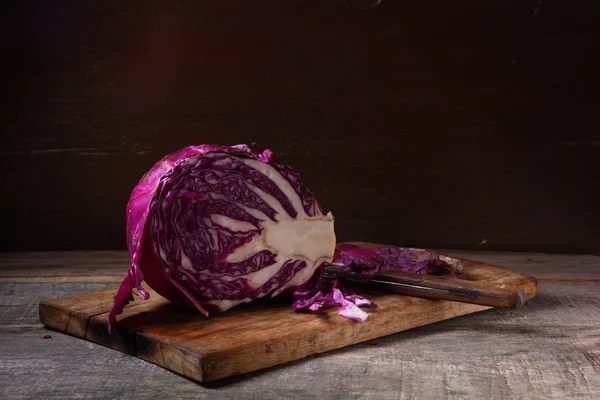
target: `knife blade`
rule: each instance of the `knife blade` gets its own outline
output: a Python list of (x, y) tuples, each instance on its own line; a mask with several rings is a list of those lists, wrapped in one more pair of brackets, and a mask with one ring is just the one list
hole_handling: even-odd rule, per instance
[(481, 282), (452, 278), (447, 278), (431, 275), (419, 274), (397, 270), (379, 272), (372, 275), (363, 274), (359, 272), (347, 271), (340, 267), (329, 265), (324, 270), (324, 278), (336, 278), (348, 286), (357, 286), (374, 290), (430, 299), (447, 300), (495, 307), (510, 308), (518, 308), (526, 303), (526, 292), (521, 288), (499, 288)]

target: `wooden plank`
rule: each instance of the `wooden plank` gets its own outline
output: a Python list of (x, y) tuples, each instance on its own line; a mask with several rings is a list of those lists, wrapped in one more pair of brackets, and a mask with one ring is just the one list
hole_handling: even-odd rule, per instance
[[(52, 400), (78, 397), (143, 399), (160, 398), (245, 400), (256, 399), (295, 399), (311, 397), (333, 399), (375, 398), (385, 400), (404, 398), (432, 399), (437, 398), (452, 398), (502, 400), (507, 398), (560, 399), (572, 398), (593, 399), (600, 397), (600, 292), (598, 283), (541, 283), (538, 296), (525, 307), (515, 310), (493, 309), (424, 326), (324, 354), (289, 363), (283, 368), (272, 368), (208, 384), (197, 384), (160, 367), (92, 343), (78, 340), (40, 326), (25, 328), (0, 326), (0, 399), (42, 398)], [(22, 314), (28, 321), (37, 315), (22, 298), (35, 299), (35, 290), (21, 292), (3, 288), (8, 284), (0, 284), (1, 300), (18, 305), (13, 315)], [(35, 284), (36, 289), (46, 294), (54, 290), (69, 292), (76, 284)], [(52, 335), (52, 340), (41, 339), (46, 334)]]
[(104, 312), (111, 307), (116, 290), (113, 287), (89, 292), (81, 293), (64, 298), (54, 299), (40, 304), (40, 321), (45, 325), (72, 335), (81, 337), (85, 337), (88, 322), (91, 316), (99, 314)]
[[(120, 282), (125, 274), (130, 260), (127, 251), (91, 251), (87, 252), (71, 251), (56, 252), (0, 253), (0, 282), (12, 283), (59, 282)], [(512, 252), (498, 252), (478, 250), (439, 249), (441, 254), (484, 262), (491, 265), (501, 265), (523, 273), (533, 275), (540, 280), (600, 280), (600, 257), (595, 255)]]
[[(101, 274), (106, 270), (112, 271), (116, 266), (122, 268), (123, 264), (127, 265), (129, 262), (129, 256), (127, 251), (119, 251), (105, 250), (103, 251), (46, 251), (24, 252), (6, 252), (0, 253), (0, 274), (4, 276), (12, 270), (16, 273), (23, 272), (31, 274), (35, 271), (40, 271), (41, 276), (47, 275), (48, 273), (55, 272), (62, 274), (70, 272), (76, 272), (80, 275), (84, 275), (89, 272), (97, 274)], [(43, 269), (46, 267), (51, 267), (51, 269)], [(85, 270), (81, 269), (85, 266)]]
[(60, 282), (82, 282), (115, 283), (122, 281), (129, 263), (129, 254), (125, 251), (73, 251), (67, 252), (52, 251), (48, 252), (12, 253), (0, 253), (0, 282), (11, 283)]
[(32, 326), (40, 323), (39, 316), (39, 303), (44, 300), (61, 297), (68, 296), (100, 289), (102, 288), (114, 286), (114, 283), (91, 283), (87, 282), (69, 283), (55, 283), (57, 282), (45, 283), (32, 282), (30, 283), (0, 283), (0, 326)]
[(86, 283), (119, 283), (123, 281), (123, 276), (68, 276), (64, 277), (56, 276), (25, 277), (19, 276), (14, 277), (0, 278), (0, 283), (38, 283), (45, 282), (52, 283), (50, 282), (59, 283), (79, 283), (77, 282)]
[[(216, 314), (208, 318), (192, 312), (175, 308), (153, 291), (148, 301), (137, 300), (127, 307), (120, 319), (118, 330), (109, 337), (107, 333), (108, 312), (117, 288), (110, 288), (40, 303), (40, 320), (46, 325), (152, 362), (200, 382), (206, 382), (261, 369), (350, 345), (446, 319), (487, 309), (489, 307), (446, 301), (437, 301), (387, 294), (373, 294), (369, 297), (378, 304), (377, 310), (370, 312), (369, 322), (363, 324), (341, 318), (333, 307), (318, 313), (293, 313), (286, 303), (263, 302), (235, 308), (226, 313)], [(500, 288), (523, 287), (529, 299), (534, 297), (537, 290), (535, 278), (502, 268), (465, 260), (465, 278), (491, 284)]]
[(600, 280), (600, 257), (596, 255), (586, 254), (529, 253), (525, 252), (500, 252), (486, 251), (442, 250), (440, 248), (439, 252), (454, 257), (471, 259), (495, 265), (500, 265), (535, 276), (539, 281), (596, 281)]

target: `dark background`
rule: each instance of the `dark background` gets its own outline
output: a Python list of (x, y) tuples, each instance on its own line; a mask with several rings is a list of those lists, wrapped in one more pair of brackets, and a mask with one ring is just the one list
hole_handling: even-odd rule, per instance
[(1, 250), (125, 249), (124, 209), (130, 192), (140, 176), (165, 154), (190, 144), (212, 143), (229, 144), (256, 142), (273, 149), (280, 160), (292, 165), (335, 218), (339, 240), (366, 240), (409, 246), (598, 253), (600, 248), (600, 17), (598, 1), (440, 1), (416, 2), (385, 0), (377, 7), (365, 8), (369, 1), (326, 0), (100, 1), (15, 2), (2, 12), (2, 148), (0, 156), (3, 174)]

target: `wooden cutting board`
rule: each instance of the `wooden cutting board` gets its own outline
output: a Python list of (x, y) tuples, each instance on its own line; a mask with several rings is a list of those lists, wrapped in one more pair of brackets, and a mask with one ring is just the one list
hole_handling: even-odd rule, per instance
[[(338, 315), (335, 307), (316, 312), (294, 313), (287, 302), (265, 302), (245, 305), (209, 317), (176, 307), (150, 289), (151, 298), (145, 301), (138, 298), (127, 307), (119, 318), (118, 329), (109, 336), (107, 330), (107, 318), (117, 286), (41, 302), (39, 308), (41, 322), (50, 328), (112, 348), (151, 362), (199, 382), (207, 382), (272, 366), (450, 318), (488, 309), (490, 307), (440, 300), (429, 300), (392, 294), (374, 294), (367, 296), (379, 305), (377, 309), (367, 309), (370, 315), (366, 323), (355, 322)], [(469, 260), (463, 260), (465, 267), (464, 279), (474, 280), (500, 288), (519, 287), (524, 289), (528, 298), (534, 297), (538, 291), (536, 278), (507, 269)]]

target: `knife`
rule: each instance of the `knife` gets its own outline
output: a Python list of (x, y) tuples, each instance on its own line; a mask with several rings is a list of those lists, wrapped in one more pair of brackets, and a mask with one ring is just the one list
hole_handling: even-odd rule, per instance
[(336, 278), (348, 286), (357, 286), (380, 291), (430, 299), (447, 300), (493, 307), (516, 308), (526, 304), (526, 292), (521, 288), (499, 288), (473, 281), (451, 278), (443, 278), (438, 276), (415, 273), (397, 270), (379, 272), (373, 275), (363, 274), (359, 272), (347, 271), (340, 267), (330, 265), (325, 268), (323, 273), (325, 278)]

